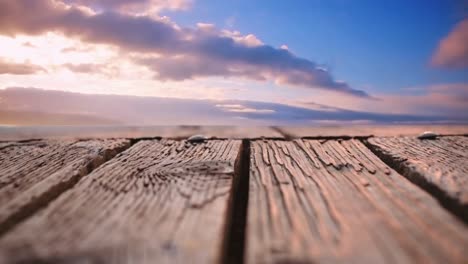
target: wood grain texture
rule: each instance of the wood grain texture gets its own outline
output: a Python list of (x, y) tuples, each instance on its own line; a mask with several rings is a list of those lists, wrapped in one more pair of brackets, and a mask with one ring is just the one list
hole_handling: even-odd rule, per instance
[(436, 200), (387, 166), (359, 141), (355, 140), (334, 141), (328, 140), (296, 140), (292, 142), (276, 141), (256, 141), (252, 143), (247, 229), (247, 263), (468, 263), (468, 230), (465, 225), (441, 207)]
[(368, 140), (370, 146), (381, 158), (394, 165), (402, 174), (412, 181), (435, 195), (452, 210), (466, 221), (468, 221), (468, 137), (458, 136), (460, 137), (440, 137), (435, 140), (422, 140), (412, 137), (404, 137), (372, 138)]
[(335, 126), (329, 126), (289, 127), (278, 127), (284, 134), (292, 138), (323, 137), (358, 137), (381, 136), (416, 136), (426, 131), (432, 131), (444, 135), (468, 135), (468, 125), (337, 125)]
[(37, 262), (42, 261), (65, 263), (82, 261), (88, 263), (212, 263), (220, 259), (225, 220), (235, 163), (241, 142), (230, 140), (212, 140), (193, 145), (183, 141), (157, 140), (146, 140), (139, 142), (126, 151), (101, 166), (81, 181), (71, 190), (61, 196), (42, 211), (15, 228), (0, 240), (0, 258), (10, 262), (21, 261)]
[(45, 205), (61, 193), (71, 187), (80, 179), (93, 169), (131, 145), (128, 140), (101, 140), (79, 141), (38, 141), (25, 142), (6, 142), (0, 143), (0, 234), (5, 232), (19, 221), (41, 207)]

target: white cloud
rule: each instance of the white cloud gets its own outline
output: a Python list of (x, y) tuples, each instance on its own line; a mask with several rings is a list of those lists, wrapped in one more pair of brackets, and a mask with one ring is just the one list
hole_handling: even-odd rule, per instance
[(258, 109), (244, 106), (240, 104), (218, 104), (214, 106), (222, 109), (223, 111), (235, 113), (251, 113), (266, 114), (270, 114), (275, 113), (275, 110), (269, 109)]
[(236, 42), (240, 44), (242, 44), (248, 47), (255, 47), (264, 45), (264, 43), (258, 38), (254, 35), (253, 34), (243, 35), (238, 31), (236, 31), (222, 30), (220, 35), (224, 37), (228, 37), (232, 39)]
[[(52, 31), (89, 44), (97, 44), (115, 48), (122, 54), (141, 54), (144, 59), (137, 58), (134, 62), (146, 67), (153, 72), (156, 79), (163, 81), (181, 81), (212, 77), (231, 77), (259, 81), (270, 81), (281, 85), (306, 87), (311, 89), (332, 90), (351, 96), (370, 97), (366, 92), (351, 87), (346, 83), (336, 81), (330, 73), (319, 68), (315, 62), (299, 57), (287, 50), (275, 48), (265, 44), (253, 34), (244, 35), (236, 31), (220, 31), (207, 24), (200, 24), (195, 28), (186, 28), (178, 26), (167, 18), (154, 16), (138, 16), (121, 13), (104, 12), (91, 14), (75, 8), (68, 8), (47, 0), (17, 0), (15, 1), (0, 2), (0, 10), (4, 15), (0, 15), (0, 34), (11, 35), (25, 34), (32, 35), (42, 35)], [(125, 0), (117, 6), (129, 4)], [(54, 60), (56, 56), (50, 56), (49, 60)], [(109, 2), (101, 0), (102, 5)], [(86, 0), (81, 0), (85, 3), (91, 4)], [(50, 47), (44, 51), (50, 52)], [(140, 0), (140, 4), (147, 1)], [(87, 63), (75, 61), (74, 63)], [(32, 10), (42, 10), (37, 12)]]

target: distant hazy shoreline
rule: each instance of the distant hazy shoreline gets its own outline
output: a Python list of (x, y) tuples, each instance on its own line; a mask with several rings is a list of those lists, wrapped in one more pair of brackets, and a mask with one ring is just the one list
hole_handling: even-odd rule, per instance
[[(50, 138), (134, 138), (155, 137), (182, 138), (197, 134), (201, 134), (211, 137), (222, 137), (225, 135), (242, 138), (244, 134), (253, 134), (248, 131), (270, 129), (277, 130), (277, 127), (259, 126), (22, 126), (0, 125), (0, 141), (20, 140)], [(468, 134), (468, 124), (419, 124), (415, 125), (403, 124), (370, 125), (366, 124), (342, 125), (337, 124), (329, 125), (303, 126), (283, 126), (279, 127), (293, 131), (301, 131), (302, 134), (309, 136), (341, 136), (345, 135), (354, 136), (379, 135), (383, 136), (404, 135), (416, 135), (429, 130), (437, 133), (452, 134)]]

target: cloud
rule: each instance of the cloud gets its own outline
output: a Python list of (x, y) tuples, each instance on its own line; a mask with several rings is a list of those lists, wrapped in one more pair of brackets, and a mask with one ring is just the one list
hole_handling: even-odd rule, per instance
[(108, 119), (97, 116), (74, 114), (46, 113), (39, 112), (17, 111), (0, 110), (0, 122), (2, 125), (25, 126), (61, 126), (65, 125), (68, 126), (72, 125), (77, 126), (91, 126), (114, 125), (122, 125), (117, 121)]
[(109, 64), (105, 64), (89, 63), (77, 64), (67, 63), (60, 66), (76, 73), (95, 74), (101, 74), (110, 77), (114, 77), (118, 75), (119, 73), (119, 68), (115, 66), (113, 66)]
[(246, 107), (240, 104), (218, 104), (214, 106), (221, 108), (223, 111), (237, 113), (259, 113), (268, 114), (275, 113), (275, 111), (271, 109), (259, 109), (248, 107)]
[[(202, 100), (170, 98), (85, 94), (28, 88), (8, 88), (0, 91), (0, 111), (31, 114), (36, 113), (41, 114), (51, 114), (63, 116), (75, 116), (98, 117), (103, 120), (111, 120), (129, 125), (306, 125), (333, 121), (351, 123), (365, 121), (371, 123), (419, 122), (434, 122), (451, 120), (457, 122), (467, 122), (467, 119), (442, 115), (436, 116), (431, 116), (404, 114), (383, 114), (360, 111), (352, 111), (335, 107), (334, 111), (311, 109), (282, 104), (251, 101), (229, 100)], [(36, 124), (40, 124), (41, 120), (35, 120)], [(157, 115), (153, 113), (162, 113)]]
[(437, 84), (424, 87), (419, 87), (403, 90), (398, 94), (384, 94), (378, 95), (381, 101), (374, 103), (370, 102), (362, 105), (362, 109), (366, 109), (370, 111), (376, 111), (388, 113), (411, 113), (419, 115), (432, 116), (447, 116), (464, 119), (468, 122), (468, 104), (466, 104), (468, 97), (468, 84), (460, 83), (454, 83), (450, 84)]
[(136, 61), (147, 66), (155, 72), (155, 78), (162, 80), (185, 80), (200, 77), (222, 76), (227, 77), (240, 77), (255, 80), (267, 80), (283, 85), (304, 87), (329, 90), (360, 97), (369, 97), (365, 92), (351, 88), (348, 84), (334, 80), (330, 73), (320, 68), (312, 61), (296, 56), (288, 50), (280, 49), (264, 44), (253, 35), (244, 36), (214, 29), (209, 30), (205, 27), (187, 28), (180, 27), (166, 18), (143, 16), (136, 16), (112, 12), (105, 12), (93, 14), (74, 7), (69, 7), (60, 2), (51, 0), (22, 0), (10, 1), (0, 0), (0, 34), (14, 35), (20, 33), (39, 34), (50, 31), (56, 31), (72, 37), (77, 37), (86, 42), (115, 45), (124, 52), (138, 53)]
[(235, 41), (235, 42), (248, 47), (253, 47), (264, 46), (265, 44), (253, 34), (249, 34), (245, 36), (243, 35), (238, 31), (236, 31), (222, 30), (220, 36), (230, 38)]
[(292, 103), (303, 107), (327, 111), (333, 111), (333, 107), (324, 108), (317, 104), (311, 104), (307, 102), (323, 102), (325, 105), (332, 101), (334, 105), (338, 105), (342, 108), (337, 110), (350, 109), (358, 112), (365, 111), (384, 114), (407, 115), (413, 115), (431, 117), (444, 117), (468, 121), (468, 88), (468, 84), (464, 83), (441, 83), (427, 86), (406, 88), (392, 93), (375, 94), (380, 100), (366, 100), (362, 98), (338, 96), (324, 93), (324, 94), (308, 98), (304, 98), (297, 102)]
[(0, 58), (0, 74), (24, 75), (35, 74), (41, 72), (45, 72), (45, 69), (37, 65), (32, 64), (28, 63), (20, 63), (10, 62)]
[(462, 83), (455, 83), (451, 84), (440, 84), (424, 87), (422, 94), (398, 96), (391, 96), (383, 97), (383, 99), (387, 101), (387, 107), (390, 108), (392, 104), (394, 107), (398, 107), (414, 113), (430, 115), (443, 115), (463, 118), (468, 121), (468, 104), (466, 103), (468, 100), (468, 84)]
[(84, 53), (88, 52), (92, 52), (94, 50), (90, 47), (86, 47), (74, 46), (68, 46), (70, 47), (63, 48), (61, 51), (61, 53), (67, 53), (80, 52), (84, 52)]
[(30, 42), (26, 42), (22, 43), (23, 48), (24, 47), (33, 48), (37, 48), (35, 45)]
[(191, 0), (64, 0), (68, 4), (73, 4), (82, 5), (97, 10), (111, 10), (120, 12), (124, 13), (135, 14), (146, 14), (158, 12), (162, 10), (185, 10), (189, 8), (191, 4)]
[(456, 25), (449, 35), (440, 41), (439, 45), (432, 59), (432, 65), (439, 67), (452, 68), (468, 68), (468, 19), (465, 19)]

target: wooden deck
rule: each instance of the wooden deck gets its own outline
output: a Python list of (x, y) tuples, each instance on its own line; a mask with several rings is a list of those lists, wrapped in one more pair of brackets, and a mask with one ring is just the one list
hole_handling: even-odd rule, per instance
[[(414, 263), (468, 263), (468, 126), (420, 126), (380, 127), (363, 126), (355, 128), (211, 127), (83, 129), (73, 135), (69, 127), (56, 131), (11, 128), (0, 132), (0, 263)], [(416, 135), (426, 130), (432, 130), (442, 135), (434, 140), (419, 140)], [(189, 142), (186, 138), (195, 134), (202, 134), (211, 138), (201, 142)]]

